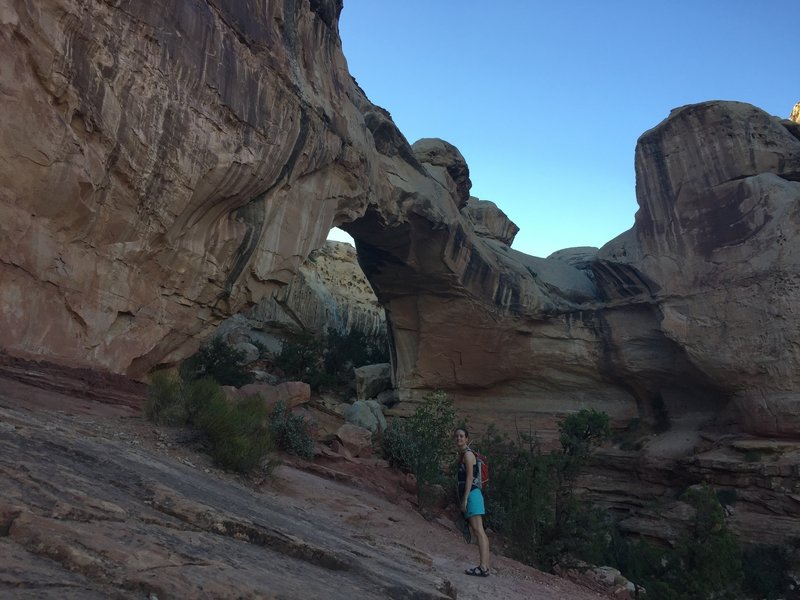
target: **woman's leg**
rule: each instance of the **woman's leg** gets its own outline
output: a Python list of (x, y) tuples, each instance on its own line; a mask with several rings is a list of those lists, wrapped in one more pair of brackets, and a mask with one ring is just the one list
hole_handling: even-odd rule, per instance
[(489, 549), (489, 541), (483, 527), (482, 515), (474, 515), (468, 520), (473, 537), (478, 540), (477, 541), (479, 549), (480, 563), (480, 567), (486, 571), (490, 568), (489, 560), (490, 556)]

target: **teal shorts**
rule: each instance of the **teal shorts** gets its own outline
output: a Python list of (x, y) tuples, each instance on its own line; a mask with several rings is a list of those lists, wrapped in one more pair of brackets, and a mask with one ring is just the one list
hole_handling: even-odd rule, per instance
[(465, 519), (468, 519), (473, 516), (485, 514), (484, 498), (480, 489), (476, 488), (469, 493), (467, 501), (467, 509), (464, 515)]

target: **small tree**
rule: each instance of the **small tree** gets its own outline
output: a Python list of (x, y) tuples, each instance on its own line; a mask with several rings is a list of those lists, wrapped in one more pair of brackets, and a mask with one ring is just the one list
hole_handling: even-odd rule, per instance
[(559, 426), (561, 450), (543, 454), (533, 434), (520, 432), (515, 442), (499, 434), (495, 427), (490, 427), (485, 439), (484, 450), (492, 466), (492, 484), (487, 517), (491, 525), (508, 536), (514, 556), (525, 562), (549, 569), (568, 556), (594, 561), (604, 554), (608, 531), (608, 525), (602, 512), (587, 506), (574, 496), (574, 480), (591, 456), (592, 450), (607, 437), (609, 432), (607, 415), (593, 410), (583, 410), (567, 417)]
[(212, 378), (221, 385), (228, 385), (236, 387), (240, 387), (253, 381), (253, 375), (245, 369), (242, 363), (245, 357), (244, 352), (235, 349), (228, 345), (219, 338), (214, 338), (202, 347), (197, 353), (185, 361), (181, 367), (181, 376), (188, 381), (208, 377)]
[(677, 540), (674, 548), (657, 548), (641, 540), (624, 553), (624, 563), (619, 565), (627, 577), (643, 585), (647, 591), (647, 598), (655, 600), (692, 600), (733, 599), (742, 597), (742, 554), (738, 539), (727, 527), (722, 507), (713, 491), (708, 486), (692, 487), (684, 493), (681, 499), (694, 507), (695, 513), (688, 531)]

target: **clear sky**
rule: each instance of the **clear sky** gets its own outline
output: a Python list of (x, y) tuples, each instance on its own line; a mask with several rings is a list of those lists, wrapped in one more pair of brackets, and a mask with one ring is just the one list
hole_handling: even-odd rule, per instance
[(411, 144), (421, 137), (439, 137), (457, 145), (470, 166), (473, 196), (494, 201), (521, 229), (512, 247), (538, 257), (571, 246), (601, 246), (631, 226), (637, 206), (635, 196), (634, 153), (637, 137), (663, 120), (673, 107), (714, 99), (734, 100), (752, 103), (770, 113), (785, 118), (800, 98), (797, 0), (570, 0), (345, 0), (339, 28), (350, 71), (373, 102), (386, 108)]

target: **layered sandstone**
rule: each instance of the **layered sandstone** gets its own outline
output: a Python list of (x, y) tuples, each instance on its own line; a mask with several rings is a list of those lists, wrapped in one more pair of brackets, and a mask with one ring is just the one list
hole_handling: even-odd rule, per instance
[(386, 313), (401, 414), (431, 389), (446, 389), (478, 430), (493, 420), (509, 432), (535, 430), (546, 440), (561, 415), (587, 406), (608, 412), (617, 428), (636, 420), (694, 423), (693, 428), (789, 438), (800, 435), (800, 393), (799, 264), (800, 135), (794, 121), (782, 121), (746, 104), (716, 101), (680, 108), (639, 140), (636, 156), (638, 210), (634, 227), (600, 249), (570, 249), (546, 258), (527, 256), (510, 248), (517, 228), (495, 205), (471, 199), (468, 164), (455, 146), (432, 138), (410, 145), (386, 111), (371, 104), (348, 74), (337, 29), (340, 0), (277, 3), (168, 0), (159, 4), (80, 3), (76, 0), (17, 0), (0, 6), (0, 336), (5, 351), (139, 375), (190, 354), (218, 322), (287, 284), (334, 224), (355, 237), (359, 262)]
[(220, 320), (289, 281), (310, 250), (321, 245), (332, 225), (360, 214), (377, 177), (369, 155), (374, 144), (353, 99), (362, 95), (347, 71), (336, 27), (340, 1), (276, 3), (171, 0), (164, 5), (83, 3), (74, 0), (18, 1), (4, 4), (0, 13), (0, 72), (2, 76), (0, 147), (0, 330), (6, 349), (136, 374), (189, 354)]
[(261, 330), (280, 332), (286, 335), (307, 331), (317, 334), (324, 334), (330, 328), (340, 331), (358, 330), (371, 338), (386, 338), (385, 314), (359, 265), (355, 248), (350, 243), (327, 241), (322, 247), (312, 252), (289, 284), (263, 299), (246, 314), (252, 327)]

